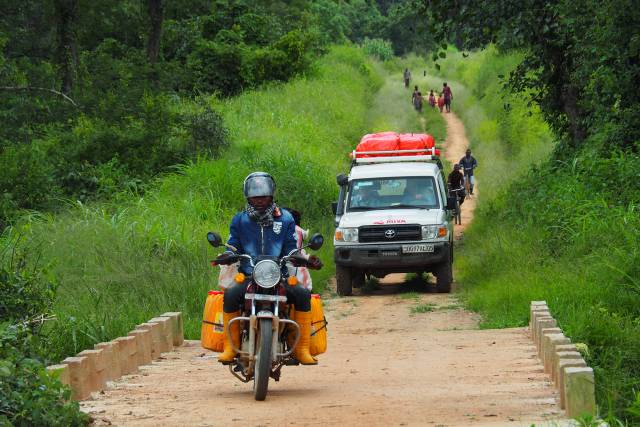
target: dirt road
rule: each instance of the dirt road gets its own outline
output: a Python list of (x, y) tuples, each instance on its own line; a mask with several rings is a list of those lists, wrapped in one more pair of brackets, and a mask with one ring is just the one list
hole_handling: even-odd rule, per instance
[[(272, 382), (265, 402), (254, 402), (251, 384), (242, 384), (215, 360), (216, 354), (201, 349), (197, 341), (166, 355), (164, 359), (141, 369), (141, 374), (133, 375), (115, 383), (110, 389), (81, 404), (82, 408), (93, 415), (97, 425), (178, 426), (359, 425), (474, 426), (514, 426), (545, 425), (560, 415), (555, 391), (545, 375), (535, 353), (535, 348), (524, 329), (478, 330), (478, 316), (462, 309), (453, 295), (429, 293), (426, 284), (419, 281), (403, 284), (404, 276), (394, 275), (386, 278), (378, 290), (348, 298), (329, 297), (325, 300), (329, 329), (328, 353), (321, 356), (319, 366), (286, 368), (280, 383)], [(448, 125), (447, 157), (458, 161), (467, 145), (463, 126), (454, 114), (445, 114)], [(473, 199), (463, 205), (463, 225), (471, 220), (475, 203)]]

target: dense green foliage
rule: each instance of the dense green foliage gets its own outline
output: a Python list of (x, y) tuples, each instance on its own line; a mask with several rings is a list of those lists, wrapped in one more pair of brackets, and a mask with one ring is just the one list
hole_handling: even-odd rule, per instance
[(47, 374), (45, 364), (51, 361), (48, 356), (40, 334), (40, 329), (52, 310), (56, 287), (47, 276), (45, 272), (36, 265), (29, 265), (26, 259), (17, 248), (17, 241), (3, 241), (0, 263), (0, 425), (30, 426), (35, 425), (68, 426), (87, 424), (88, 417), (80, 412), (77, 402), (70, 401), (70, 390), (56, 379)]
[(442, 40), (456, 41), (459, 47), (470, 48), (482, 47), (492, 42), (504, 50), (522, 49), (523, 56), (517, 67), (510, 72), (510, 85), (518, 91), (532, 92), (532, 98), (540, 107), (545, 119), (560, 139), (558, 154), (569, 159), (576, 149), (606, 139), (610, 146), (637, 151), (640, 138), (640, 93), (637, 89), (640, 76), (640, 38), (637, 29), (640, 25), (640, 11), (634, 1), (625, 0), (610, 0), (604, 1), (574, 0), (524, 1), (517, 0), (485, 1), (465, 0), (454, 3), (438, 0), (422, 2), (422, 13), (432, 19), (435, 36)]
[[(504, 56), (491, 49), (465, 60), (458, 54), (449, 53), (449, 58), (441, 63), (441, 72), (458, 79), (470, 88), (470, 95), (454, 84), (455, 101), (467, 126), (473, 149), (479, 160), (478, 189), (481, 196), (473, 226), (467, 233), (462, 253), (458, 260), (458, 280), (465, 284), (464, 297), (468, 306), (484, 314), (483, 327), (503, 327), (527, 324), (529, 300), (546, 300), (565, 333), (575, 342), (585, 342), (589, 350), (588, 364), (595, 369), (598, 400), (603, 414), (613, 414), (633, 424), (638, 421), (627, 408), (634, 408), (635, 395), (640, 384), (638, 357), (640, 353), (640, 289), (638, 281), (638, 256), (640, 224), (637, 214), (640, 194), (636, 168), (637, 156), (613, 151), (604, 157), (601, 143), (578, 152), (571, 161), (544, 159), (555, 144), (540, 114), (529, 115), (526, 99), (500, 93), (501, 82), (497, 75), (506, 74), (521, 60), (519, 55)], [(530, 162), (537, 164), (529, 169)]]
[(124, 188), (140, 194), (153, 176), (200, 156), (215, 156), (229, 143), (220, 113), (198, 101), (198, 96), (214, 93), (225, 98), (270, 82), (284, 82), (297, 75), (314, 73), (313, 62), (331, 43), (362, 42), (384, 60), (394, 52), (406, 52), (417, 47), (428, 48), (423, 28), (406, 1), (370, 1), (299, 0), (294, 2), (206, 0), (168, 2), (160, 0), (125, 0), (120, 2), (71, 0), (13, 2), (4, 0), (0, 22), (0, 178), (0, 228), (23, 210), (49, 210), (59, 208), (65, 199), (85, 201), (108, 196)]

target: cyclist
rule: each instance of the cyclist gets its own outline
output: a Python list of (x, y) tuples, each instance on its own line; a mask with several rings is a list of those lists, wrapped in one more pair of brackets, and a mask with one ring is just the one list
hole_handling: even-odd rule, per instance
[(477, 166), (477, 160), (471, 154), (471, 150), (467, 148), (466, 154), (459, 162), (460, 166), (464, 169), (464, 178), (468, 181), (469, 185), (469, 192), (472, 196), (475, 182), (474, 177), (474, 170)]
[(460, 170), (460, 165), (455, 163), (454, 169), (448, 176), (448, 187), (450, 192), (453, 190), (460, 190), (455, 192), (458, 198), (459, 205), (463, 205), (462, 204), (465, 198), (465, 194), (464, 185), (465, 179), (463, 174)]

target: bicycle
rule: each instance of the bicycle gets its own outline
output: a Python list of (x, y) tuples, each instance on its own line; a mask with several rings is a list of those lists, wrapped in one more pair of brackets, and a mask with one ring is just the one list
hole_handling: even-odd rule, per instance
[(457, 189), (449, 189), (449, 197), (453, 197), (455, 196), (456, 201), (454, 213), (454, 223), (460, 225), (461, 223), (461, 214), (460, 199), (461, 197), (459, 193), (464, 192), (464, 188), (461, 187)]
[[(471, 183), (471, 181), (473, 177), (473, 175), (469, 175), (467, 172), (468, 169), (465, 169), (464, 180), (464, 187), (467, 195), (471, 196), (473, 193), (472, 191), (473, 187)], [(472, 168), (471, 171), (473, 170)]]

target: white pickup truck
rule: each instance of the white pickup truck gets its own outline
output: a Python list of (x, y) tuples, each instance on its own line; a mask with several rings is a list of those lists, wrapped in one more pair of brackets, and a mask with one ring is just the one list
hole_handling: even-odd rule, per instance
[(333, 204), (336, 224), (334, 239), (334, 259), (336, 266), (337, 291), (339, 295), (351, 295), (353, 287), (361, 287), (368, 275), (381, 278), (390, 273), (415, 273), (432, 272), (436, 277), (437, 292), (450, 292), (452, 279), (453, 245), (453, 233), (452, 212), (455, 206), (455, 198), (449, 198), (439, 157), (429, 155), (415, 155), (415, 149), (383, 152), (355, 153), (349, 175), (339, 174), (337, 180), (340, 189), (338, 201)]

